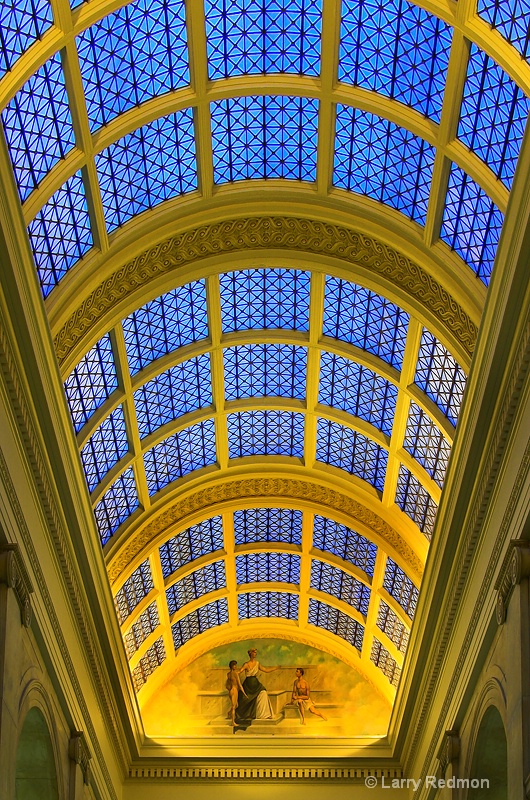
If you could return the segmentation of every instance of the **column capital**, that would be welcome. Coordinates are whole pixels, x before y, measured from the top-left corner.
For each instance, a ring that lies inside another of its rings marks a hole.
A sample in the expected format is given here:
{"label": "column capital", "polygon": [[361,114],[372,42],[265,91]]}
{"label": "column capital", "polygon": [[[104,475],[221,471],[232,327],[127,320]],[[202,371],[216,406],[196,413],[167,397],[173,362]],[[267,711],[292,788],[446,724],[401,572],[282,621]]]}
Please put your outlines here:
{"label": "column capital", "polygon": [[440,766],[441,775],[444,776],[449,765],[458,758],[460,751],[460,738],[458,732],[455,730],[449,730],[445,732],[437,757]]}
{"label": "column capital", "polygon": [[88,785],[90,781],[90,765],[91,755],[89,751],[85,736],[82,731],[72,731],[69,744],[69,756],[71,761],[80,767],[83,775],[83,780],[84,784]]}
{"label": "column capital", "polygon": [[510,543],[501,567],[495,586],[497,591],[496,610],[496,616],[498,624],[502,625],[506,619],[507,610],[511,596],[515,587],[524,579],[530,576],[530,542],[523,540],[512,540]]}
{"label": "column capital", "polygon": [[26,627],[30,627],[32,613],[30,596],[33,591],[33,587],[21,555],[19,546],[15,544],[0,545],[0,584],[5,584],[14,591],[17,600],[20,607],[22,624]]}

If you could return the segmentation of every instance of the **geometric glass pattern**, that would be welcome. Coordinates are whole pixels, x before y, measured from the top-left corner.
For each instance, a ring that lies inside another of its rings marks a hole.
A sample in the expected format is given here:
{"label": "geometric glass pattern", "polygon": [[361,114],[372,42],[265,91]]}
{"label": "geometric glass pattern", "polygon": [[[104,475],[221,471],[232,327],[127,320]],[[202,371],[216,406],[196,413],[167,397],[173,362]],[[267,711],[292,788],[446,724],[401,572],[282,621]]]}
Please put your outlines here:
{"label": "geometric glass pattern", "polygon": [[360,433],[335,422],[319,418],[318,423],[316,459],[320,461],[343,470],[368,482],[381,492],[383,491],[388,457],[388,452],[374,441]]}
{"label": "geometric glass pattern", "polygon": [[106,543],[119,527],[139,506],[139,501],[133,469],[129,468],[117,479],[105,493],[94,508],[94,512],[102,546]]}
{"label": "geometric glass pattern", "polygon": [[425,536],[430,540],[433,532],[438,506],[431,496],[422,484],[407,468],[400,464],[395,502],[418,526]]}
{"label": "geometric glass pattern", "polygon": [[364,626],[343,612],[320,601],[310,598],[308,619],[309,623],[326,630],[342,638],[361,652],[364,633]]}
{"label": "geometric glass pattern", "polygon": [[527,22],[530,11],[528,0],[478,0],[478,14],[486,20],[493,28],[498,30],[504,38],[514,46],[520,54],[528,60],[528,55],[530,48],[530,27]]}
{"label": "geometric glass pattern", "polygon": [[43,296],[47,296],[65,274],[92,245],[92,235],[84,187],[81,173],[77,172],[62,186],[42,208],[28,227],[30,241],[40,280]]}
{"label": "geometric glass pattern", "polygon": [[320,66],[321,0],[229,0],[205,0],[205,13],[208,53],[209,79],[214,80],[242,74],[291,73],[318,76]]}
{"label": "geometric glass pattern", "polygon": [[433,146],[409,131],[387,120],[365,111],[338,104],[337,109],[333,185],[354,192],[360,193],[391,206],[419,224],[425,224],[435,150]]}
{"label": "geometric glass pattern", "polygon": [[317,560],[313,558],[311,572],[311,587],[335,597],[343,601],[360,612],[365,616],[368,612],[368,607],[370,599],[370,589],[359,581],[338,568]]}
{"label": "geometric glass pattern", "polygon": [[510,189],[530,107],[530,101],[508,75],[486,54],[473,44],[470,53],[467,78],[462,103],[458,137],[490,167],[497,177]]}
{"label": "geometric glass pattern", "polygon": [[238,613],[239,619],[244,619],[260,617],[274,617],[294,620],[298,620],[298,604],[299,598],[297,594],[293,594],[281,592],[252,592],[238,594]]}
{"label": "geometric glass pattern", "polygon": [[309,326],[309,293],[310,273],[289,269],[254,269],[220,274],[221,311],[223,332],[229,332],[248,329],[266,329],[277,328],[307,331]]}
{"label": "geometric glass pattern", "polygon": [[283,344],[253,344],[224,349],[224,368],[226,401],[255,396],[280,396],[304,399],[305,395],[307,349]]}
{"label": "geometric glass pattern", "polygon": [[304,434],[304,414],[272,410],[242,412],[228,415],[227,419],[229,452],[229,457],[233,459],[247,456],[264,455],[281,455],[303,458]]}
{"label": "geometric glass pattern", "polygon": [[274,96],[266,96],[230,98],[211,103],[211,113],[214,178],[216,184],[248,179],[284,178],[301,181],[315,181],[316,175],[318,101],[314,98]]}
{"label": "geometric glass pattern", "polygon": [[466,383],[466,375],[449,351],[438,341],[434,335],[424,328],[422,335],[414,380],[415,384],[429,396],[452,424],[456,426]]}
{"label": "geometric glass pattern", "polygon": [[21,200],[24,201],[41,180],[58,161],[63,158],[74,144],[74,135],[67,98],[60,56],[56,53],[30,78],[11,100],[2,114],[2,120]]}
{"label": "geometric glass pattern", "polygon": [[300,580],[300,556],[284,553],[265,552],[267,553],[253,553],[236,556],[236,579],[238,584],[242,584],[266,581],[271,581],[298,584]]}
{"label": "geometric glass pattern", "polygon": [[451,41],[451,28],[444,22],[420,8],[402,0],[343,0],[342,9],[341,39],[339,53],[339,80],[381,93],[413,107],[422,114],[439,121]]}
{"label": "geometric glass pattern", "polygon": [[91,416],[95,412],[117,387],[118,385],[110,338],[106,333],[80,361],[64,383],[64,387],[75,431],[77,434]]}
{"label": "geometric glass pattern", "polygon": [[319,392],[319,402],[359,417],[371,423],[388,436],[391,434],[397,396],[397,387],[367,368],[341,356],[324,351],[321,357]]}
{"label": "geometric glass pattern", "polygon": [[15,0],[3,0],[0,4],[0,29],[2,33],[0,40],[0,76],[9,70],[20,55],[52,25],[52,10],[48,0]]}
{"label": "geometric glass pattern", "polygon": [[377,548],[375,544],[349,528],[325,517],[315,515],[314,520],[313,546],[321,551],[330,553],[361,568],[368,576],[373,577]]}
{"label": "geometric glass pattern", "polygon": [[473,179],[453,163],[450,175],[440,236],[452,249],[456,251],[487,287],[488,287],[504,217],[502,213],[484,191]]}
{"label": "geometric glass pattern", "polygon": [[136,0],[102,19],[81,33],[77,39],[77,44],[88,110],[90,126],[92,131],[106,124],[117,115],[155,96],[175,90],[189,83],[184,0]]}
{"label": "geometric glass pattern", "polygon": [[383,672],[393,686],[397,686],[401,673],[401,669],[395,660],[379,641],[378,639],[374,637],[370,658],[373,663]]}
{"label": "geometric glass pattern", "polygon": [[401,653],[405,653],[409,638],[409,631],[391,608],[381,599],[378,611],[377,622],[377,627],[387,635]]}
{"label": "geometric glass pattern", "polygon": [[156,600],[142,613],[124,637],[124,641],[128,658],[130,659],[152,632],[157,628],[160,623]]}
{"label": "geometric glass pattern", "polygon": [[152,122],[136,130],[109,146],[95,157],[107,227],[111,231],[122,225],[130,218],[166,200],[193,190],[197,188],[197,174],[192,110],[188,108]]}
{"label": "geometric glass pattern", "polygon": [[115,604],[120,625],[124,624],[123,623],[136,607],[149,593],[154,587],[148,558],[132,573],[132,574],[125,582],[123,586],[115,595]]}
{"label": "geometric glass pattern", "polygon": [[163,637],[160,637],[148,650],[144,656],[140,660],[138,664],[132,672],[132,677],[134,686],[136,693],[140,690],[147,680],[150,675],[154,672],[156,668],[162,664],[166,657]]}
{"label": "geometric glass pattern", "polygon": [[182,415],[210,405],[212,401],[210,371],[210,359],[208,353],[181,363],[160,374],[137,390],[134,395],[139,433],[142,439],[164,424],[173,421]]}
{"label": "geometric glass pattern", "polygon": [[326,276],[323,334],[344,341],[378,356],[396,368],[401,368],[409,319],[409,315],[397,306],[378,294],[352,283],[334,277]]}
{"label": "geometric glass pattern", "polygon": [[217,589],[226,587],[225,569],[223,561],[217,561],[212,564],[208,564],[185,577],[166,589],[166,596],[169,613],[171,615],[184,606],[204,595]]}
{"label": "geometric glass pattern", "polygon": [[156,445],[144,454],[144,461],[149,494],[154,494],[168,484],[197,469],[216,463],[216,455],[214,421],[208,418],[205,421],[179,431]]}
{"label": "geometric glass pattern", "polygon": [[223,538],[222,519],[219,515],[194,525],[173,537],[160,546],[160,559],[164,578],[168,577],[181,567],[200,557],[223,549]]}
{"label": "geometric glass pattern", "polygon": [[128,451],[128,444],[122,405],[120,405],[105,419],[86,443],[82,450],[81,454],[86,480],[90,493],[107,473]]}
{"label": "geometric glass pattern", "polygon": [[178,348],[208,336],[208,328],[206,310],[206,294],[204,280],[199,280],[176,288],[142,306],[122,321],[130,372],[134,375],[154,360],[173,351]]}
{"label": "geometric glass pattern", "polygon": [[172,625],[172,633],[175,650],[178,650],[185,643],[199,634],[209,629],[228,622],[228,608],[226,598],[221,599],[200,607]]}
{"label": "geometric glass pattern", "polygon": [[388,558],[383,585],[384,589],[390,594],[403,609],[408,616],[412,619],[416,609],[419,592],[410,579],[404,572],[392,559]]}
{"label": "geometric glass pattern", "polygon": [[403,446],[425,469],[441,488],[443,483],[451,449],[451,445],[445,438],[438,427],[423,410],[413,402],[411,402]]}
{"label": "geometric glass pattern", "polygon": [[234,512],[234,537],[236,545],[258,542],[281,542],[301,545],[302,531],[302,514],[299,510],[270,508],[257,508],[255,509],[239,510]]}

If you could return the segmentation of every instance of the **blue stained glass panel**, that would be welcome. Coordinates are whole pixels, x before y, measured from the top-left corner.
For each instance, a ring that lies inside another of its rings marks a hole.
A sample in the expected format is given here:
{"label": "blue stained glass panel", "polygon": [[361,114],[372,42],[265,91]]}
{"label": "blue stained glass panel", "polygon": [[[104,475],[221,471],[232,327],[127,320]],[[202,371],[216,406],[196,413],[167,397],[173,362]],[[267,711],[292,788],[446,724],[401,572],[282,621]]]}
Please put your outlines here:
{"label": "blue stained glass panel", "polygon": [[20,55],[26,51],[34,41],[41,38],[42,34],[50,27],[53,21],[50,3],[46,0],[1,0],[0,5],[0,77],[11,68]]}
{"label": "blue stained glass panel", "polygon": [[478,0],[478,14],[497,30],[517,49],[520,54],[528,60],[528,56],[530,49],[530,27],[529,23],[530,13],[530,5],[528,0]]}
{"label": "blue stained glass panel", "polygon": [[358,622],[343,612],[320,601],[310,598],[308,619],[309,623],[329,631],[342,638],[361,652],[364,633],[364,627]]}
{"label": "blue stained glass panel", "polygon": [[223,331],[228,332],[248,329],[277,328],[307,331],[309,327],[309,296],[310,274],[297,270],[268,268],[237,271],[220,275],[221,314]]}
{"label": "blue stained glass panel", "polygon": [[60,56],[57,52],[24,84],[8,104],[2,114],[2,121],[21,199],[25,200],[31,192],[58,161],[63,158],[74,145],[74,136]]}
{"label": "blue stained glass panel", "polygon": [[392,559],[388,558],[384,576],[383,586],[402,608],[409,617],[413,620],[417,604],[419,594],[418,590],[410,579],[405,573]]}
{"label": "blue stained glass panel", "polygon": [[530,101],[504,70],[474,44],[472,43],[458,129],[458,137],[489,166],[498,178],[511,188],[516,165],[530,107]]}
{"label": "blue stained glass panel", "polygon": [[226,399],[230,400],[258,396],[277,396],[304,399],[305,395],[307,352],[306,348],[280,344],[253,344],[224,349],[224,367]]}
{"label": "blue stained glass panel", "polygon": [[313,558],[311,569],[311,587],[340,599],[365,615],[367,615],[371,592],[368,587],[350,575],[338,568],[317,560]]}
{"label": "blue stained glass panel", "polygon": [[387,435],[391,435],[397,397],[397,387],[378,375],[368,368],[337,355],[327,352],[322,352],[321,358],[319,392],[319,403],[340,409],[369,422]]}
{"label": "blue stained glass panel", "polygon": [[210,367],[210,354],[205,354],[176,365],[147,383],[134,393],[134,398],[139,432],[142,439],[164,424],[176,419],[182,415],[210,405],[212,401]]}
{"label": "blue stained glass panel", "polygon": [[441,488],[443,484],[451,447],[438,427],[420,407],[411,401],[403,446],[425,469]]}
{"label": "blue stained glass panel", "polygon": [[453,30],[446,23],[415,5],[402,0],[342,0],[341,38],[339,52],[339,80],[375,91],[409,105],[421,113],[439,122]]}
{"label": "blue stained glass panel", "polygon": [[177,288],[146,304],[122,321],[130,372],[134,375],[154,360],[179,348],[208,336],[205,282],[200,280]]}
{"label": "blue stained glass panel", "polygon": [[378,667],[380,668],[393,686],[397,686],[401,673],[401,669],[395,660],[384,646],[374,636],[370,657],[371,661]]}
{"label": "blue stained glass panel", "polygon": [[76,39],[87,104],[90,126],[94,130],[106,124],[119,114],[149,99],[183,87],[189,83],[189,75],[184,0],[134,0],[85,30]]}
{"label": "blue stained glass panel", "polygon": [[379,629],[385,633],[388,637],[396,646],[401,653],[405,653],[409,638],[409,631],[391,608],[381,599],[379,606],[377,620],[376,624]]}
{"label": "blue stained glass panel", "polygon": [[227,422],[228,432],[229,458],[235,458],[258,455],[275,455],[292,456],[302,458],[304,447],[304,414],[273,410],[262,410],[237,413],[228,415]]}
{"label": "blue stained glass panel", "polygon": [[421,225],[425,224],[435,153],[434,147],[409,131],[396,125],[388,120],[349,106],[337,104],[333,185],[338,187],[365,195],[393,207]]}
{"label": "blue stained glass panel", "polygon": [[169,613],[171,615],[184,606],[202,596],[218,589],[226,587],[225,567],[223,561],[217,561],[194,571],[166,589],[166,597]]}
{"label": "blue stained glass panel", "polygon": [[100,153],[95,158],[107,226],[110,231],[122,225],[133,216],[153,207],[170,198],[195,190],[197,186],[197,172],[193,118],[192,110],[188,108],[152,122],[118,140]]}
{"label": "blue stained glass panel", "polygon": [[130,630],[125,634],[124,639],[128,658],[130,659],[135,652],[139,649],[142,644],[160,624],[156,600],[142,613],[136,622],[132,625]]}
{"label": "blue stained glass panel", "polygon": [[208,604],[192,612],[171,626],[172,630],[174,646],[177,651],[185,643],[201,633],[209,629],[228,622],[228,607],[226,598],[223,598],[219,600]]}
{"label": "blue stained glass panel", "polygon": [[238,584],[242,584],[267,581],[300,584],[300,556],[287,553],[264,552],[236,555],[236,579]]}
{"label": "blue stained glass panel", "polygon": [[253,592],[238,595],[238,613],[239,619],[243,619],[259,617],[275,617],[296,620],[298,619],[298,595],[294,594],[278,592]]}
{"label": "blue stained glass panel", "polygon": [[141,601],[154,587],[149,561],[147,558],[131,575],[125,582],[123,586],[115,595],[115,605],[120,625],[123,623]]}
{"label": "blue stained glass panel", "polygon": [[43,207],[28,227],[29,236],[42,290],[43,296],[47,296],[71,267],[77,262],[93,244],[90,222],[83,181],[79,171],[61,187]]}
{"label": "blue stained glass panel", "polygon": [[314,518],[313,541],[314,547],[337,556],[359,567],[369,576],[373,576],[377,551],[376,545],[372,542],[351,529],[328,518],[316,514]]}
{"label": "blue stained glass panel", "polygon": [[477,183],[453,163],[450,175],[440,236],[452,249],[456,251],[487,287],[489,283],[504,217],[501,212]]}
{"label": "blue stained glass panel", "polygon": [[132,671],[132,677],[135,690],[137,693],[146,682],[149,676],[162,664],[166,657],[166,655],[163,637],[159,637],[159,639],[150,647],[146,653],[140,660],[138,664]]}
{"label": "blue stained glass panel", "polygon": [[156,445],[144,454],[144,461],[149,492],[152,495],[170,483],[197,469],[216,463],[215,431],[213,419],[208,420],[184,429],[174,434]]}
{"label": "blue stained glass panel", "polygon": [[84,356],[64,383],[65,392],[76,433],[80,430],[93,414],[118,386],[117,378],[111,343],[108,333]]}
{"label": "blue stained glass panel", "polygon": [[168,577],[181,567],[204,555],[223,549],[224,545],[222,519],[219,515],[194,525],[173,537],[159,548],[162,570],[164,578]]}
{"label": "blue stained glass panel", "polygon": [[123,409],[120,405],[103,421],[83,447],[81,457],[89,491],[93,490],[106,474],[128,451],[128,444]]}
{"label": "blue stained glass panel", "polygon": [[360,433],[337,423],[319,417],[317,432],[317,449],[316,456],[317,460],[344,470],[366,481],[382,492],[384,487],[384,483],[388,458],[388,452],[374,441]]}
{"label": "blue stained glass panel", "polygon": [[438,506],[423,485],[411,472],[402,465],[400,465],[395,501],[398,506],[416,523],[427,539],[431,539],[435,524]]}
{"label": "blue stained glass panel", "polygon": [[302,511],[290,509],[258,508],[254,509],[241,510],[234,512],[234,536],[236,545],[258,542],[281,542],[293,544],[301,544],[302,532]]}
{"label": "blue stained glass panel", "polygon": [[318,75],[320,67],[321,0],[238,0],[206,0],[205,7],[209,76],[211,80],[244,74],[264,74],[277,72]]}
{"label": "blue stained glass panel", "polygon": [[130,467],[116,480],[95,507],[94,512],[102,546],[106,543],[119,527],[134,511],[140,505],[133,471]]}
{"label": "blue stained glass panel", "polygon": [[318,113],[318,101],[312,98],[263,95],[256,97],[229,98],[211,103],[212,143],[213,148],[214,178],[216,184],[248,179],[284,178],[301,181],[315,181]]}
{"label": "blue stained glass panel", "polygon": [[466,384],[466,375],[449,351],[438,341],[434,335],[424,328],[422,334],[414,381],[436,404],[453,425],[456,426]]}
{"label": "blue stained glass panel", "polygon": [[344,280],[327,276],[325,290],[323,334],[347,342],[378,356],[399,370],[402,364],[409,319],[409,315],[385,298],[369,290]]}

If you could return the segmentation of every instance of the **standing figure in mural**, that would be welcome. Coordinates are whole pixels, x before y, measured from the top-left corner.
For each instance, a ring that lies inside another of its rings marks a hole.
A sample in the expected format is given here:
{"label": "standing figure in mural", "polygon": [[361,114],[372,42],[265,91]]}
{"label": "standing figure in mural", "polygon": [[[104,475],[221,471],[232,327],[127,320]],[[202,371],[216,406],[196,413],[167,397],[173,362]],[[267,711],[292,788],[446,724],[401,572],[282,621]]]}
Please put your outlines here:
{"label": "standing figure in mural", "polygon": [[254,719],[271,719],[273,715],[271,704],[266,689],[260,682],[257,676],[258,672],[271,673],[281,668],[273,667],[267,668],[261,665],[257,659],[257,650],[253,648],[248,651],[249,660],[239,669],[239,674],[246,673],[242,685],[242,689],[238,696],[238,704],[236,712],[236,726],[245,730]]}
{"label": "standing figure in mural", "polygon": [[230,712],[233,726],[235,727],[236,723],[236,710],[238,706],[238,696],[240,691],[246,698],[247,696],[242,686],[237,668],[237,661],[231,660],[229,663],[229,672],[227,673],[226,688],[228,692],[231,704],[231,710]]}
{"label": "standing figure in mural", "polygon": [[310,697],[310,686],[304,677],[304,668],[297,668],[295,673],[296,677],[293,687],[291,702],[297,705],[301,716],[301,724],[305,726],[305,711],[307,710],[311,713],[322,718],[323,720],[328,721],[323,713],[316,709]]}

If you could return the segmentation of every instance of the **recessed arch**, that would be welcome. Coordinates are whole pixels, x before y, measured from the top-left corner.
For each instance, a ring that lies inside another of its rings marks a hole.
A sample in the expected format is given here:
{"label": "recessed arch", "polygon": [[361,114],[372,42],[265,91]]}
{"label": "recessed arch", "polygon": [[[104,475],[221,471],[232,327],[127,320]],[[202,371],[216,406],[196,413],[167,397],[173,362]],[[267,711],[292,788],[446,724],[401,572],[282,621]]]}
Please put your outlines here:
{"label": "recessed arch", "polygon": [[18,742],[15,771],[15,794],[16,800],[59,800],[59,793],[54,751],[49,729],[44,715],[38,706],[32,706],[25,716]]}
{"label": "recessed arch", "polygon": [[506,733],[500,712],[494,705],[490,705],[485,711],[480,722],[477,735],[475,740],[470,775],[470,787],[467,794],[467,800],[482,800],[486,798],[493,800],[508,800],[508,761]]}

